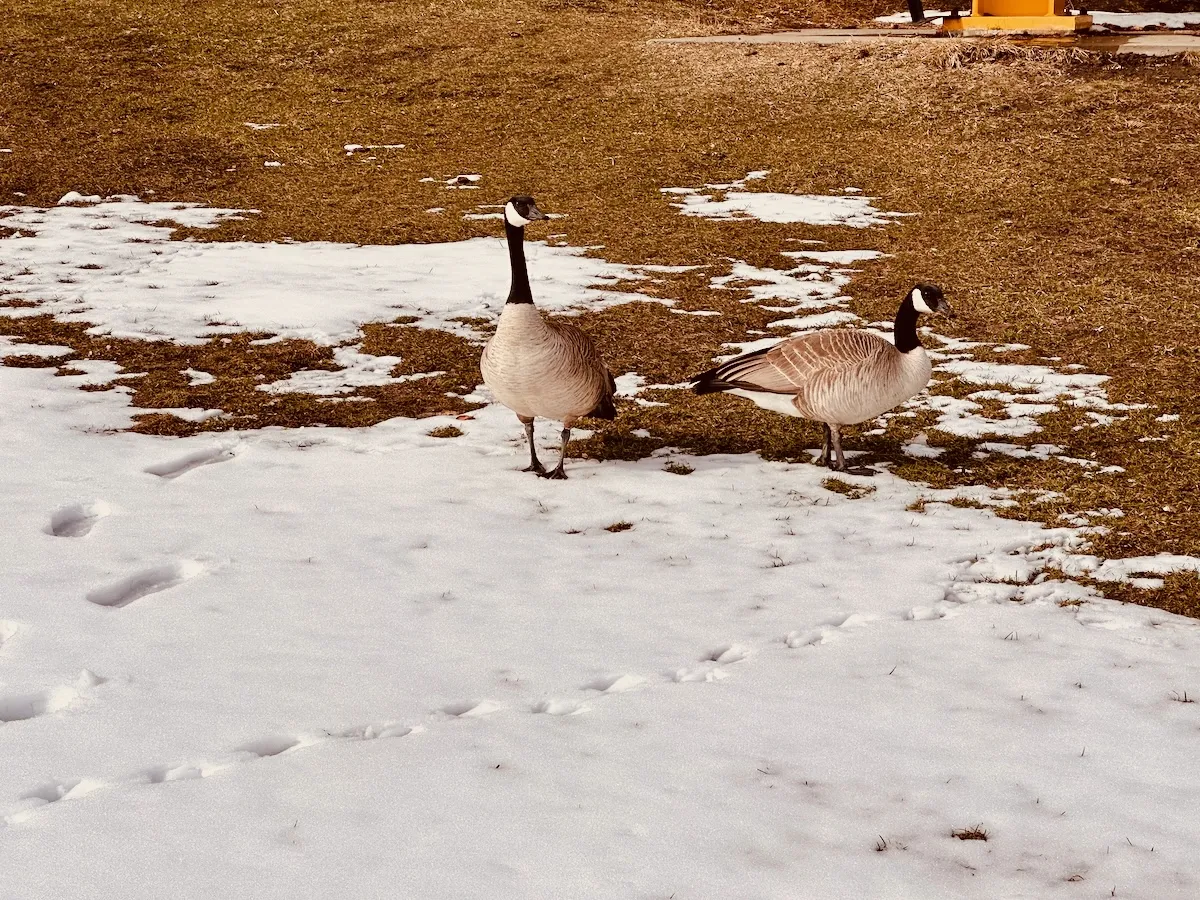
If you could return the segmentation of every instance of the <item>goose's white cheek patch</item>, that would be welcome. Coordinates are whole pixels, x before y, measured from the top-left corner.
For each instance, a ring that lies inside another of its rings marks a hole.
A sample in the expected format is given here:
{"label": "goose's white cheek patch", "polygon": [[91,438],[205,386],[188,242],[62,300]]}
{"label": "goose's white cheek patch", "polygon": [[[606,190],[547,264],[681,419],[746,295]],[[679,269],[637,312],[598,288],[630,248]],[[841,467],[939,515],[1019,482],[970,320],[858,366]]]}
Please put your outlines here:
{"label": "goose's white cheek patch", "polygon": [[922,292],[918,288],[914,288],[912,293],[913,305],[916,310],[923,313],[932,313],[933,311],[924,300]]}
{"label": "goose's white cheek patch", "polygon": [[505,217],[508,223],[516,227],[523,227],[529,224],[531,220],[525,218],[517,212],[513,204],[510,202],[505,205]]}

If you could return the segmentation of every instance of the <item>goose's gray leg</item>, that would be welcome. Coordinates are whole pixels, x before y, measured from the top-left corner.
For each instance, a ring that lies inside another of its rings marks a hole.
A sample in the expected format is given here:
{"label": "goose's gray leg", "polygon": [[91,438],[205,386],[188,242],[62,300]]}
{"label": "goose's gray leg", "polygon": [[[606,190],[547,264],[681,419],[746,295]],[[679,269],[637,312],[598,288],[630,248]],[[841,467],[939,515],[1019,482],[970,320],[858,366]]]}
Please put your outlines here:
{"label": "goose's gray leg", "polygon": [[521,471],[532,472],[542,475],[546,471],[537,456],[534,438],[534,419],[517,416],[524,425],[525,430],[530,451],[531,465]]}
{"label": "goose's gray leg", "polygon": [[571,431],[570,427],[564,427],[561,434],[562,444],[561,442],[560,457],[557,467],[549,473],[541,473],[541,477],[558,480],[565,480],[567,477],[564,471],[564,464]]}
{"label": "goose's gray leg", "polygon": [[838,471],[845,471],[846,466],[840,441],[840,430],[838,425],[827,425],[833,448],[836,458],[836,463],[830,467]]}
{"label": "goose's gray leg", "polygon": [[830,429],[833,445],[836,456],[836,465],[830,466],[837,471],[845,472],[856,475],[866,475],[868,476],[876,474],[875,470],[864,466],[846,467],[840,440],[840,427],[834,424]]}
{"label": "goose's gray leg", "polygon": [[823,431],[823,446],[821,454],[816,463],[821,466],[828,466],[830,462],[831,440],[831,435],[830,426],[826,423],[822,423]]}

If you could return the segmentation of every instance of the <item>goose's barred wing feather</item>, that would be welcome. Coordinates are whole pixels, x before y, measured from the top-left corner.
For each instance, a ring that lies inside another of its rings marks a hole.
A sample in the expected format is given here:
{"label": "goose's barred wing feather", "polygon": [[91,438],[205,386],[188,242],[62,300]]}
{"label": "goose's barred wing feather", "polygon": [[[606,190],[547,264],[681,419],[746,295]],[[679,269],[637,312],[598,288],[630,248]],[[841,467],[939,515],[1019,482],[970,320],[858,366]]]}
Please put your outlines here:
{"label": "goose's barred wing feather", "polygon": [[852,369],[879,357],[890,345],[878,336],[858,330],[839,329],[818,332],[783,341],[770,347],[744,354],[697,376],[694,390],[698,393],[708,393],[740,388],[746,390],[785,394],[795,394],[817,377]]}

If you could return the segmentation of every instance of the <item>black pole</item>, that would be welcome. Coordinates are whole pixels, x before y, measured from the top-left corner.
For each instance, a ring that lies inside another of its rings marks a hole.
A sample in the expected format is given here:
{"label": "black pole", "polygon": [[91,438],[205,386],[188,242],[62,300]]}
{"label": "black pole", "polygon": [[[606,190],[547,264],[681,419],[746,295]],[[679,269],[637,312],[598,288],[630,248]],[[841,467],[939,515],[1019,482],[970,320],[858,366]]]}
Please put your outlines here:
{"label": "black pole", "polygon": [[923,0],[908,0],[908,7],[912,22],[916,24],[924,22],[925,16],[923,6]]}

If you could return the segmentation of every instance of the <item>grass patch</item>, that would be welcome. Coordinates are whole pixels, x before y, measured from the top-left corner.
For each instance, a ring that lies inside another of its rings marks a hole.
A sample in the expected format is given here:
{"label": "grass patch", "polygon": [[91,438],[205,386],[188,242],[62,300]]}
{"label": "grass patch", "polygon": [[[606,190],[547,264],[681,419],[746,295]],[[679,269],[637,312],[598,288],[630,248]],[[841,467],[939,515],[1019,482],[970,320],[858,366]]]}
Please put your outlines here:
{"label": "grass patch", "polygon": [[461,436],[465,433],[456,426],[450,425],[436,427],[427,433],[428,436],[436,438],[453,438]]}
{"label": "grass patch", "polygon": [[630,530],[634,527],[632,523],[622,520],[604,527],[604,530],[611,533],[618,533]]}
{"label": "grass patch", "polygon": [[670,461],[662,469],[667,472],[678,475],[688,475],[695,471],[693,467],[687,464],[674,461]]}

